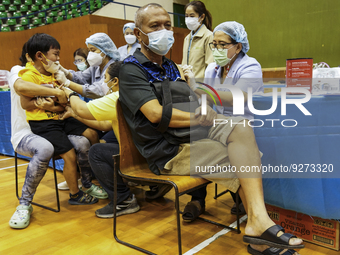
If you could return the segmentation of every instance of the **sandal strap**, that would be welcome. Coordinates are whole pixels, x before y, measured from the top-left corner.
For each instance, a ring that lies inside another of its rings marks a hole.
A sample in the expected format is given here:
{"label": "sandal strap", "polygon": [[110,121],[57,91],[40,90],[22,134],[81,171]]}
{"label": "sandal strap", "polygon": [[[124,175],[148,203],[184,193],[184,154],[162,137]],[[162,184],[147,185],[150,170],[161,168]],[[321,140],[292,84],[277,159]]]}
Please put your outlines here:
{"label": "sandal strap", "polygon": [[282,227],[278,225],[274,225],[266,230],[261,236],[261,238],[272,242],[280,244],[284,244],[289,245],[289,241],[291,238],[295,238],[297,237],[293,235],[288,233],[285,233],[278,237],[277,235],[279,231],[285,232],[283,227],[282,229]]}

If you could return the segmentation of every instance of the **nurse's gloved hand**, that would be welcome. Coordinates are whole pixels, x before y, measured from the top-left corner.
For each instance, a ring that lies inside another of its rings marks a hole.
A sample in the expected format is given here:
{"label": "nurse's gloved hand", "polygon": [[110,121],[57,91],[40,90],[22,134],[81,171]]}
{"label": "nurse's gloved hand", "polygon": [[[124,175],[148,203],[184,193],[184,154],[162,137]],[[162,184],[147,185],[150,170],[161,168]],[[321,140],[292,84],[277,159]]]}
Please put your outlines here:
{"label": "nurse's gloved hand", "polygon": [[70,80],[67,79],[65,75],[65,73],[60,70],[59,71],[55,73],[55,78],[59,83],[65,87],[69,87],[70,83]]}
{"label": "nurse's gloved hand", "polygon": [[189,69],[183,69],[184,75],[188,84],[193,91],[195,91],[196,88],[197,90],[197,85],[195,80],[195,76],[191,69],[187,68]]}
{"label": "nurse's gloved hand", "polygon": [[193,67],[190,65],[181,65],[181,67],[183,70],[184,71],[188,70],[193,71]]}
{"label": "nurse's gloved hand", "polygon": [[66,69],[61,65],[59,63],[60,67],[59,70],[60,70],[66,75],[64,76],[68,76],[70,73],[70,71]]}

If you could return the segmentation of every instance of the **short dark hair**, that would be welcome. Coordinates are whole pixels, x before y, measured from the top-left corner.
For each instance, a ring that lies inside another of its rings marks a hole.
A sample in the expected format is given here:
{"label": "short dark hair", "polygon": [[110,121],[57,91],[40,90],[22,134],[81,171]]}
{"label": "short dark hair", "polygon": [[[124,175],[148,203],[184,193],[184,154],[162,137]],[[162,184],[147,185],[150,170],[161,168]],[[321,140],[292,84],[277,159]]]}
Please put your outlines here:
{"label": "short dark hair", "polygon": [[27,62],[26,56],[27,50],[27,41],[23,46],[20,58],[19,59],[21,63],[21,66],[25,66]]}
{"label": "short dark hair", "polygon": [[39,51],[46,55],[48,51],[52,48],[53,49],[60,49],[60,45],[58,41],[53,37],[47,34],[43,33],[35,33],[27,42],[27,52],[33,61],[35,61],[35,54]]}
{"label": "short dark hair", "polygon": [[186,10],[189,6],[192,6],[195,12],[199,14],[199,16],[202,16],[202,14],[205,14],[205,18],[204,18],[203,22],[209,30],[212,30],[212,17],[211,13],[207,10],[204,3],[200,1],[192,1],[186,5],[184,9]]}
{"label": "short dark hair", "polygon": [[110,64],[107,70],[107,72],[110,76],[111,80],[112,79],[116,77],[118,78],[119,74],[119,71],[121,66],[123,62],[124,61],[115,61],[114,63]]}

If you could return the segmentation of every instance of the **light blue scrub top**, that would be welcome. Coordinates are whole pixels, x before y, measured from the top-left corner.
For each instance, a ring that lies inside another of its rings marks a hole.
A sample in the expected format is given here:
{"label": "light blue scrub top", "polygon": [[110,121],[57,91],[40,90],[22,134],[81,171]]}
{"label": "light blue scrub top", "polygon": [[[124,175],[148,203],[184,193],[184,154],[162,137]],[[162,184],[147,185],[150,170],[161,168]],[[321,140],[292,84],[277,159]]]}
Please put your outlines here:
{"label": "light blue scrub top", "polygon": [[77,72],[70,70],[73,76],[73,82],[83,85],[83,96],[89,98],[93,99],[102,97],[106,95],[109,89],[106,84],[103,83],[105,78],[104,77],[106,70],[109,66],[110,65],[116,61],[112,59],[104,66],[102,73],[99,66],[95,67],[90,67],[87,69],[83,71],[77,71]]}
{"label": "light blue scrub top", "polygon": [[[242,52],[238,56],[234,63],[229,71],[227,76],[223,83],[227,85],[233,85],[239,87],[243,92],[248,92],[248,87],[252,87],[253,93],[258,92],[263,92],[263,85],[261,65],[259,63],[255,58],[250,57]],[[209,64],[205,72],[205,76],[204,83],[216,88],[216,90],[225,91],[230,91],[224,87],[220,82],[221,72],[222,68],[214,62],[214,63]],[[254,119],[253,115],[250,111],[248,107],[246,101],[244,111],[245,115],[233,115],[233,108],[231,107],[216,106],[216,109],[219,114],[223,114],[225,116],[242,116],[250,120]]]}
{"label": "light blue scrub top", "polygon": [[131,47],[130,51],[128,55],[127,50],[128,44],[125,45],[118,48],[118,52],[119,52],[121,58],[119,59],[122,61],[128,56],[133,54],[137,48],[141,48],[141,45],[137,42],[136,42],[132,45],[132,49]]}

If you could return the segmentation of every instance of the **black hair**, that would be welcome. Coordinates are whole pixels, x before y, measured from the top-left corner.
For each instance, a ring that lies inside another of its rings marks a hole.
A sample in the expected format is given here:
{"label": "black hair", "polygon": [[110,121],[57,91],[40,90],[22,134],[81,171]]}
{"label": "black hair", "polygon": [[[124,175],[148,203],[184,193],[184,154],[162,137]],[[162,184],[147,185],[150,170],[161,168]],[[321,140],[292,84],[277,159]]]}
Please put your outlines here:
{"label": "black hair", "polygon": [[119,74],[119,71],[121,66],[123,62],[124,61],[115,61],[114,63],[110,64],[108,68],[107,67],[107,72],[110,76],[111,80],[112,79],[116,77],[118,78]]}
{"label": "black hair", "polygon": [[27,62],[28,62],[26,58],[27,48],[27,41],[23,46],[21,55],[19,59],[21,63],[21,66],[25,66]]}
{"label": "black hair", "polygon": [[231,42],[234,46],[235,45],[239,43],[235,40],[230,36],[229,36],[231,40]]}
{"label": "black hair", "polygon": [[35,33],[27,42],[27,52],[33,61],[35,61],[35,54],[39,51],[46,55],[48,51],[52,48],[53,49],[60,49],[60,45],[58,41],[53,37],[47,34],[43,33]]}
{"label": "black hair", "polygon": [[199,18],[200,17],[204,14],[205,14],[205,19],[204,17],[203,23],[208,29],[212,31],[212,17],[211,13],[207,10],[204,3],[200,1],[192,1],[185,6],[184,10],[186,10],[189,6],[193,6],[194,11],[199,14]]}

